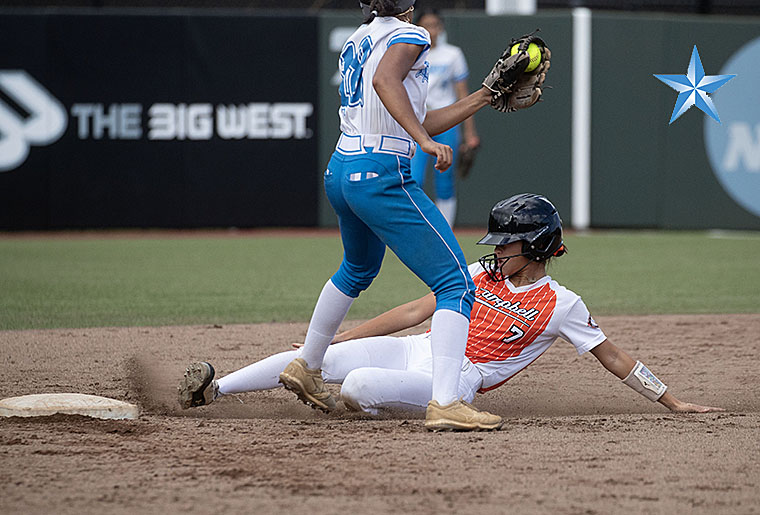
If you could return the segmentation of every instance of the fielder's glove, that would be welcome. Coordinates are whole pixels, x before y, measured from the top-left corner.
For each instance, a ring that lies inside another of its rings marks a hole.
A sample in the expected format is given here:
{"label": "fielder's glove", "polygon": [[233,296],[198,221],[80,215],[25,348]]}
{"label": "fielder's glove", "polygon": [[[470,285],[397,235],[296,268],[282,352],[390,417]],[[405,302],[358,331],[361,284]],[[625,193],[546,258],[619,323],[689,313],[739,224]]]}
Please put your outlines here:
{"label": "fielder's glove", "polygon": [[472,147],[464,145],[459,149],[456,169],[461,179],[465,179],[470,173],[479,147]]}
{"label": "fielder's glove", "polygon": [[[542,92],[541,88],[550,65],[551,52],[542,39],[530,34],[517,39],[512,39],[508,46],[484,80],[483,85],[493,93],[491,104],[497,110],[503,112],[510,112],[530,107],[540,100]],[[541,53],[541,62],[535,69],[529,72],[524,72],[530,61],[527,49],[531,43],[537,44]],[[518,49],[514,55],[510,55],[511,49],[517,43]]]}

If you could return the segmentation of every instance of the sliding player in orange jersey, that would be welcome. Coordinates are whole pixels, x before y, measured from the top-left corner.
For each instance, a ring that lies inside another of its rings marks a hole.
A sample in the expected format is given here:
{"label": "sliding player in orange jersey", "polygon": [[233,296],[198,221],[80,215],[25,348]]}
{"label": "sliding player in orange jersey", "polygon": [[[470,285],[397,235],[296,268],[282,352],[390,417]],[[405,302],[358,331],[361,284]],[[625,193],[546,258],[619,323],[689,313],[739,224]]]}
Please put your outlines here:
{"label": "sliding player in orange jersey", "polygon": [[[468,404],[475,395],[498,387],[534,361],[559,337],[571,343],[580,354],[590,351],[604,367],[637,392],[675,412],[710,412],[722,409],[683,402],[667,391],[667,386],[644,365],[610,342],[594,320],[580,297],[559,284],[546,274],[546,262],[565,253],[560,217],[552,203],[540,195],[522,194],[499,202],[491,210],[487,234],[478,244],[495,246],[494,253],[485,256],[469,267],[476,289],[458,394]],[[432,359],[429,333],[402,337],[384,336],[420,324],[432,315],[436,307],[433,293],[398,307],[337,336],[327,352],[322,372],[325,382],[342,383],[341,399],[348,408],[375,414],[383,408],[426,409],[432,386]],[[290,351],[274,355],[214,381],[213,367],[207,363],[194,363],[189,367],[179,388],[180,402],[185,408],[207,404],[219,395],[274,388],[278,386],[278,375],[300,351]],[[428,415],[425,425],[429,430],[464,430],[481,429],[475,420],[454,426],[445,415],[439,420]]]}

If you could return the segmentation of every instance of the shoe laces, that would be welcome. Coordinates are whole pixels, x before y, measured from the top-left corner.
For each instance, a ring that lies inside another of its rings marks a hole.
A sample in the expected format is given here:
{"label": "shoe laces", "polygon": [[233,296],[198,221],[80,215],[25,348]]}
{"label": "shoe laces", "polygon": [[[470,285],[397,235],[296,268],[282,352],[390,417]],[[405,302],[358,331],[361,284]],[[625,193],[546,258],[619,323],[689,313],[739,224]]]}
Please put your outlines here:
{"label": "shoe laces", "polygon": [[466,401],[462,398],[460,398],[459,401],[464,405],[474,410],[479,411],[473,405]]}

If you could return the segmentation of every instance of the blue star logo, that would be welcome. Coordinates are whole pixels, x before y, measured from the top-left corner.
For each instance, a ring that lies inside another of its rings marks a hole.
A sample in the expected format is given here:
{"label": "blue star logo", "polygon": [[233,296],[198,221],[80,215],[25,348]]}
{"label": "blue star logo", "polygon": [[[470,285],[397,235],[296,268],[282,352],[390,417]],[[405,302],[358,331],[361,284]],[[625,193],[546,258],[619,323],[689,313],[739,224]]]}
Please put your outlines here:
{"label": "blue star logo", "polygon": [[686,75],[660,75],[654,74],[655,77],[675,90],[679,93],[674,108],[669,124],[671,124],[691,107],[695,105],[706,114],[710,116],[720,124],[720,120],[716,109],[708,94],[714,92],[737,75],[724,75],[706,76],[695,44]]}

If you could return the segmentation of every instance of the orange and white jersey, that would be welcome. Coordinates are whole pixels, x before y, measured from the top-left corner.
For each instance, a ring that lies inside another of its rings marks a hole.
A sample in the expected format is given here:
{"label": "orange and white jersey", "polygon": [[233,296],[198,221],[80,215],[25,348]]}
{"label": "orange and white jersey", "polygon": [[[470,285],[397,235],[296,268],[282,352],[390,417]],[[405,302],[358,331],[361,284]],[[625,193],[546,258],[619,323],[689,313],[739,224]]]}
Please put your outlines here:
{"label": "orange and white jersey", "polygon": [[466,356],[479,370],[484,380],[479,392],[489,391],[499,386],[526,367],[546,351],[557,338],[561,337],[576,347],[578,354],[583,354],[603,342],[606,337],[591,316],[580,296],[560,285],[548,275],[528,286],[516,287],[508,280],[493,282],[479,263],[474,263],[468,267],[476,287],[475,300],[472,308]]}

